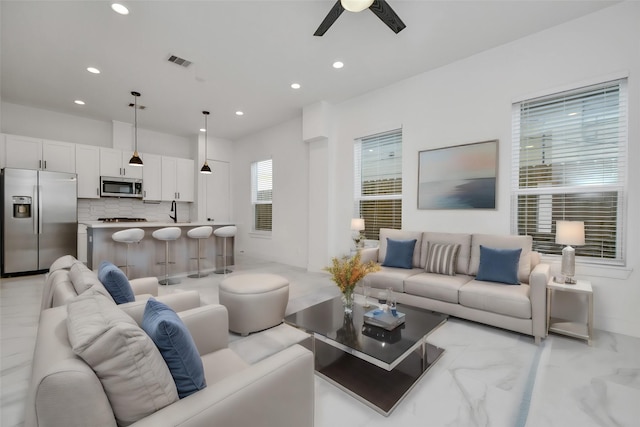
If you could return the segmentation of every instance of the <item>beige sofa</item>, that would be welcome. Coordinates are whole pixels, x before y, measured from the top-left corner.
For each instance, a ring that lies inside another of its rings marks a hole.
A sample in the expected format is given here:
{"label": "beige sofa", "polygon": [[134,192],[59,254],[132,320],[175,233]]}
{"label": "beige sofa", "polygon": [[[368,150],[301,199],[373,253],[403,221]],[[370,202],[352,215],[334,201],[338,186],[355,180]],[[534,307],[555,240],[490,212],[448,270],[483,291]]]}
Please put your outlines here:
{"label": "beige sofa", "polygon": [[[136,427],[149,426],[179,426],[192,427],[226,426],[257,426],[308,427],[313,425],[314,411],[314,375],[312,353],[297,344],[250,366],[228,347],[228,320],[226,308],[220,305],[201,305],[198,293],[194,291],[185,291],[156,298],[173,308],[188,328],[194,340],[203,364],[207,387],[161,408],[132,423],[119,423]],[[40,318],[27,401],[25,427],[59,427],[116,426],[115,407],[93,369],[82,359],[74,354],[70,341],[67,305],[43,310]],[[146,301],[137,301],[114,306],[114,310],[123,310],[140,325]],[[125,405],[130,410],[138,410],[140,398],[136,393],[132,396],[118,394],[114,397],[120,406]],[[69,304],[79,304],[92,297],[85,294]],[[137,376],[129,382],[141,382]],[[110,302],[91,291],[95,297]]]}
{"label": "beige sofa", "polygon": [[[70,300],[81,294],[93,286],[104,289],[105,295],[107,292],[99,281],[96,273],[91,270],[71,255],[66,255],[57,259],[51,266],[45,280],[42,297],[41,310],[64,305]],[[129,281],[137,300],[146,300],[151,296],[158,296],[158,281],[156,277],[146,277],[144,278],[133,279]]]}
{"label": "beige sofa", "polygon": [[[411,231],[380,229],[380,242],[378,248],[365,248],[361,250],[362,260],[383,263],[387,253],[387,238],[394,240],[416,240],[410,269],[383,266],[380,271],[366,276],[362,282],[373,288],[372,295],[376,297],[379,289],[391,288],[395,291],[398,302],[431,310],[533,336],[538,344],[546,335],[546,285],[549,279],[549,265],[540,262],[539,253],[532,251],[532,241],[530,236],[519,236]],[[480,245],[491,248],[510,249],[521,249],[518,270],[519,285],[509,285],[493,282],[476,280],[480,262]],[[454,276],[425,272],[430,244],[460,244]],[[360,285],[356,292],[363,292]]]}

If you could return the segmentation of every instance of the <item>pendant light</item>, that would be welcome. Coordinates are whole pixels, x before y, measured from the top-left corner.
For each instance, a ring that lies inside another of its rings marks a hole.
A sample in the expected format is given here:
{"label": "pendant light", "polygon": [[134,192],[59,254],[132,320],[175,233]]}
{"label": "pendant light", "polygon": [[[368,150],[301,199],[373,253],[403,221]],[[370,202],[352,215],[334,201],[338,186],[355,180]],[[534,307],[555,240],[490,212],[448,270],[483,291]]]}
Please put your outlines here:
{"label": "pendant light", "polygon": [[205,120],[205,158],[204,163],[200,171],[200,173],[205,174],[212,174],[211,168],[209,166],[207,160],[208,157],[207,152],[208,141],[207,134],[208,129],[207,128],[207,117],[210,113],[206,111],[201,112],[203,113]]}
{"label": "pendant light", "polygon": [[143,162],[138,153],[137,148],[137,99],[140,95],[140,93],[134,91],[130,93],[134,96],[134,151],[133,155],[129,161],[129,166],[143,166]]}

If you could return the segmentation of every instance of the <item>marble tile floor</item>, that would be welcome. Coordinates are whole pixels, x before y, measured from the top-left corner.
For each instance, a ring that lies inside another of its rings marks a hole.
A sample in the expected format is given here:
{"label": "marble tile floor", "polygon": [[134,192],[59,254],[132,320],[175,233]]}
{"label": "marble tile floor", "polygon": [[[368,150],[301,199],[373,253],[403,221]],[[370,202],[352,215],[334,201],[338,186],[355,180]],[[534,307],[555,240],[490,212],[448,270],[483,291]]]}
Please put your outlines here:
{"label": "marble tile floor", "polygon": [[[640,339],[597,330],[593,346],[589,347],[582,341],[552,334],[537,347],[530,337],[458,319],[452,318],[429,336],[429,342],[446,349],[441,359],[435,364],[389,417],[384,417],[322,379],[316,377],[315,427],[330,427],[348,425],[352,427],[401,425],[406,426],[493,426],[497,427],[600,426],[639,426],[640,413]],[[21,426],[30,365],[38,319],[43,275],[0,280],[0,427]],[[236,259],[236,271],[272,272],[287,277],[291,284],[288,314],[339,294],[325,273],[309,273],[302,269],[241,256]],[[224,276],[213,275],[195,280],[184,276],[180,285],[159,288],[161,294],[189,289],[197,289],[205,302],[217,303],[217,286]],[[283,324],[264,335],[250,335],[251,345],[260,345],[269,342],[284,342],[292,336]],[[240,351],[249,343],[232,334],[229,343]]]}

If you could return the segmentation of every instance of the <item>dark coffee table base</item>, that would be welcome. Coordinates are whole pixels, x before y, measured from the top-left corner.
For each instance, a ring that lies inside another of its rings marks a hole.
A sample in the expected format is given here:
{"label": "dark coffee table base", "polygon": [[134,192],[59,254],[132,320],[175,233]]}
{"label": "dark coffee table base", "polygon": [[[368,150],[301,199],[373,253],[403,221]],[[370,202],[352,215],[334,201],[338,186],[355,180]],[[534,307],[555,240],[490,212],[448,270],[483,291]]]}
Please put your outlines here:
{"label": "dark coffee table base", "polygon": [[423,358],[421,347],[414,351],[393,370],[388,371],[350,354],[341,351],[317,339],[312,338],[305,341],[305,345],[311,350],[315,345],[315,365],[317,374],[387,417],[421,378],[445,351],[428,343],[425,346],[425,354]]}

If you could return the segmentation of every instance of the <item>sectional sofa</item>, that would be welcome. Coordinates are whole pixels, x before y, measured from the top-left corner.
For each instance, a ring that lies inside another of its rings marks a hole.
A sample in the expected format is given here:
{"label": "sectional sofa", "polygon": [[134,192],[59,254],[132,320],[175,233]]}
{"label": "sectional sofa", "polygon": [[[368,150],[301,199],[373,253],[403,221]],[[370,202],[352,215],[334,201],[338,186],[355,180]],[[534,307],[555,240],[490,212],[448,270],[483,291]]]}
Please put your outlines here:
{"label": "sectional sofa", "polygon": [[[253,426],[312,427],[314,420],[314,370],[312,353],[301,346],[295,345],[250,365],[228,347],[228,312],[224,306],[217,304],[203,304],[197,291],[183,291],[157,297],[158,302],[170,307],[179,317],[193,343],[193,356],[202,364],[206,385],[185,396],[179,395],[178,379],[148,334],[145,324],[149,320],[146,301],[152,296],[117,305],[99,282],[96,274],[71,258],[58,261],[52,268],[58,279],[49,281],[53,295],[57,284],[66,290],[59,295],[68,295],[64,304],[41,310],[26,404],[25,427],[84,427],[91,426],[112,427],[173,426],[196,427],[220,426],[235,427]],[[183,342],[173,327],[170,341]],[[83,289],[86,284],[87,289],[74,294],[70,289]]]}
{"label": "sectional sofa", "polygon": [[[46,276],[42,295],[41,310],[64,305],[69,301],[81,294],[90,288],[98,289],[106,296],[110,295],[99,280],[95,272],[91,270],[71,255],[66,255],[57,259],[49,268],[49,272]],[[149,297],[158,295],[158,279],[155,277],[146,277],[130,280],[129,282],[136,300],[147,300]]]}
{"label": "sectional sofa", "polygon": [[[366,276],[356,291],[362,293],[362,285],[371,286],[373,297],[382,290],[390,288],[394,291],[398,302],[431,310],[457,317],[533,336],[537,344],[546,336],[546,286],[549,279],[549,264],[541,263],[539,254],[532,250],[532,238],[528,236],[453,233],[380,229],[379,247],[361,249],[362,261],[374,261],[381,264],[381,270]],[[408,264],[401,267],[385,265],[385,261],[394,266],[395,250],[415,240]],[[517,275],[515,281],[501,278],[509,276]],[[447,250],[450,254],[455,249],[455,255],[446,256]],[[500,258],[503,254],[512,258]],[[511,281],[510,285],[501,280]]]}

